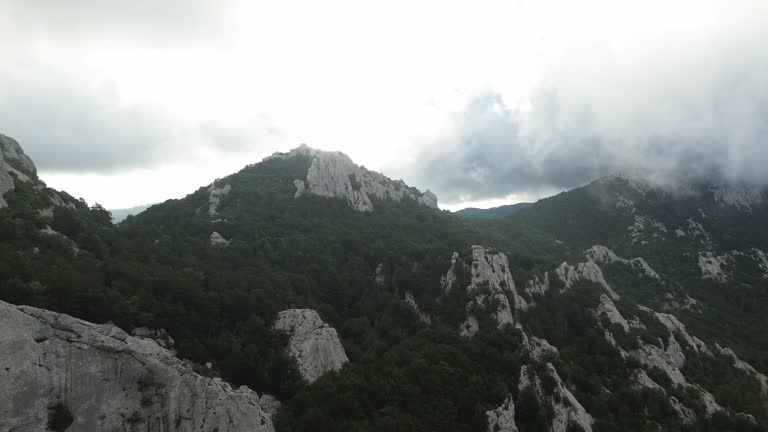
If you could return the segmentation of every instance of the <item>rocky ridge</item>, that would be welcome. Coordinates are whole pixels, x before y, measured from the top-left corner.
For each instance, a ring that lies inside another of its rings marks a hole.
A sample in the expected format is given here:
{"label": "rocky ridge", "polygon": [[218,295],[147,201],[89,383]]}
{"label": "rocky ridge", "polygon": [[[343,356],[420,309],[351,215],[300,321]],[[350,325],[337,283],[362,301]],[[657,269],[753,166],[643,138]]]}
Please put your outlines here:
{"label": "rocky ridge", "polygon": [[429,190],[422,193],[400,181],[394,181],[381,174],[357,165],[345,154],[341,152],[332,152],[313,149],[305,145],[301,146],[286,153],[276,153],[264,160],[279,158],[285,159],[297,156],[309,157],[311,161],[305,179],[294,179],[296,190],[294,197],[298,198],[306,194],[345,199],[354,210],[362,212],[373,211],[373,205],[372,198],[392,200],[398,202],[406,199],[410,199],[428,207],[437,208],[437,197]]}
{"label": "rocky ridge", "polygon": [[[564,384],[553,364],[548,362],[541,373],[531,366],[522,366],[519,381],[519,391],[521,392],[528,388],[532,389],[536,397],[541,403],[550,405],[553,413],[550,428],[551,432],[566,432],[571,424],[578,425],[584,432],[591,432],[594,421],[592,417]],[[550,380],[554,384],[552,390],[548,393],[542,383],[543,379]],[[543,374],[547,375],[544,379]]]}
{"label": "rocky ridge", "polygon": [[[460,333],[464,336],[474,336],[479,329],[477,318],[473,316],[470,311],[473,306],[485,306],[492,303],[497,303],[496,310],[493,314],[499,327],[509,324],[514,324],[517,311],[527,308],[527,303],[517,292],[512,276],[509,270],[509,263],[505,254],[482,246],[474,245],[472,249],[471,282],[466,288],[469,295],[474,295],[474,299],[467,305],[468,317],[460,326]],[[452,265],[450,275],[456,263],[452,256]],[[448,275],[445,280],[449,280]]]}
{"label": "rocky ridge", "polygon": [[[705,414],[709,416],[724,409],[717,402],[712,394],[698,384],[689,382],[683,373],[684,367],[690,355],[699,357],[699,361],[707,361],[720,357],[726,359],[735,368],[752,377],[764,386],[765,376],[757,371],[752,366],[738,358],[733,351],[716,344],[711,348],[702,340],[688,333],[684,324],[674,315],[657,312],[645,307],[639,306],[638,311],[649,319],[654,320],[666,328],[667,334],[656,343],[650,343],[639,338],[636,343],[637,347],[628,351],[617,343],[612,330],[605,328],[605,336],[609,343],[618,349],[623,358],[633,357],[646,368],[658,368],[668,377],[673,386],[681,388],[698,395],[700,403],[703,407]],[[626,320],[607,296],[601,296],[601,302],[595,310],[595,314],[598,318],[598,325],[602,325],[600,319],[604,317],[609,323],[618,325],[627,335],[632,328],[646,328],[641,320],[634,316],[631,320]],[[694,422],[696,418],[691,409],[685,407],[676,399],[670,396],[670,404],[676,411],[683,422],[689,424]],[[635,380],[639,386],[647,388],[661,388],[643,371],[636,371]]]}
{"label": "rocky ridge", "polygon": [[631,268],[637,271],[642,275],[655,280],[661,280],[661,278],[656,271],[654,271],[646,261],[640,257],[633,258],[628,260],[620,257],[607,247],[599,245],[595,245],[585,251],[585,254],[588,258],[597,263],[618,263],[629,266]]}
{"label": "rocky ridge", "polygon": [[180,360],[153,340],[133,337],[111,324],[99,325],[50,311],[0,302],[0,387],[4,390],[0,395],[0,432],[35,432],[45,430],[51,410],[69,413],[72,419],[67,432],[85,431],[140,430],[152,432],[270,432],[274,430],[271,418],[277,405],[272,397],[260,397],[245,386],[235,389],[222,380],[203,377],[193,372],[191,364]]}
{"label": "rocky ridge", "polygon": [[288,353],[296,361],[299,371],[304,379],[311,383],[326,373],[339,370],[349,361],[335,329],[325,323],[316,311],[309,309],[289,309],[279,313],[278,317],[273,326],[276,330],[287,332],[290,336],[288,347]]}

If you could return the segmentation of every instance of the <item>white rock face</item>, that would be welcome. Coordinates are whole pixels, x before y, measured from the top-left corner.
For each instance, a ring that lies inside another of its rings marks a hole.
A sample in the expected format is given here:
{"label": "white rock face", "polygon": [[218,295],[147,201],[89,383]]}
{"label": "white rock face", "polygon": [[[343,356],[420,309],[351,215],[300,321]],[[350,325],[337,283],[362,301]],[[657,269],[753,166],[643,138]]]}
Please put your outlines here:
{"label": "white rock face", "polygon": [[515,421],[515,406],[511,396],[506,399],[502,405],[493,410],[486,412],[488,425],[487,432],[518,432]]}
{"label": "white rock face", "polygon": [[650,378],[647,374],[645,370],[639,369],[633,373],[632,380],[636,386],[641,388],[656,389],[664,389]]}
{"label": "white rock face", "polygon": [[209,189],[209,207],[208,212],[210,217],[215,217],[218,211],[218,207],[223,196],[227,195],[231,190],[231,185],[228,184],[220,188],[216,186],[215,182],[210,185]]}
{"label": "white rock face", "polygon": [[300,155],[311,157],[311,164],[306,175],[306,183],[298,178],[294,183],[297,188],[295,195],[296,199],[306,193],[327,197],[345,199],[352,208],[358,211],[364,212],[373,210],[373,204],[370,198],[387,199],[399,202],[405,199],[410,199],[432,208],[437,208],[437,198],[432,192],[428,191],[421,193],[417,190],[409,187],[402,181],[394,181],[377,172],[370,171],[356,164],[344,153],[323,151],[310,148],[305,144],[287,153],[277,153],[264,160],[279,158],[284,159]]}
{"label": "white rock face", "polygon": [[226,239],[217,232],[215,232],[215,231],[211,233],[210,238],[210,244],[215,247],[225,247],[229,245],[230,241]]}
{"label": "white rock face", "polygon": [[324,323],[316,311],[309,309],[289,309],[279,313],[274,326],[275,330],[285,331],[290,335],[288,351],[292,358],[296,361],[300,373],[309,383],[313,382],[327,372],[340,370],[349,361],[335,329]]}
{"label": "white rock face", "polygon": [[[695,412],[689,408],[685,407],[678,399],[672,396],[667,399],[677,415],[683,423],[683,424],[690,425],[695,423],[697,419]],[[643,369],[637,371],[633,374],[632,379],[635,383],[635,388],[646,388],[660,391],[666,395],[668,393],[664,389],[649,377]]]}
{"label": "white rock face", "polygon": [[411,292],[406,292],[405,297],[405,302],[410,306],[411,306],[419,319],[421,321],[427,324],[431,323],[431,319],[429,315],[425,314],[420,308],[417,303],[414,297]]}
{"label": "white rock face", "polygon": [[528,293],[532,295],[535,294],[540,296],[544,296],[547,291],[549,290],[550,286],[549,276],[549,272],[545,272],[543,281],[537,275],[531,280],[529,280],[525,288]]}
{"label": "white rock face", "polygon": [[24,152],[18,142],[11,138],[4,135],[0,134],[0,152],[2,155],[3,160],[10,161],[14,161],[24,169],[34,175],[37,174],[36,168],[33,162]]}
{"label": "white rock face", "polygon": [[555,386],[552,394],[545,394],[542,385],[542,380],[530,366],[522,366],[519,384],[519,391],[529,387],[533,389],[540,403],[550,405],[554,415],[549,429],[553,432],[566,432],[569,424],[573,423],[578,425],[586,432],[592,432],[593,418],[589,415],[581,404],[567,388],[562,381],[553,365],[549,362],[546,366],[546,372],[555,382]]}
{"label": "white rock face", "polygon": [[557,348],[553,346],[545,339],[544,339],[533,336],[530,337],[526,346],[525,347],[525,352],[527,352],[531,359],[538,362],[545,360],[550,357],[556,357],[559,353]]}
{"label": "white rock face", "polygon": [[698,264],[702,274],[702,278],[707,279],[711,279],[721,283],[726,282],[728,278],[723,267],[729,262],[729,257],[723,256],[717,256],[710,252],[699,253]]}
{"label": "white rock face", "polygon": [[13,139],[4,135],[0,134],[0,208],[6,207],[7,203],[3,197],[5,193],[14,190],[15,186],[13,174],[21,181],[30,181],[29,176],[13,167],[13,163],[36,176],[36,168],[33,162],[23,151],[20,145]]}
{"label": "white rock face", "polygon": [[600,298],[600,302],[595,312],[598,317],[605,317],[612,323],[620,325],[627,334],[630,330],[630,326],[628,322],[616,308],[612,300],[606,295],[602,294]]}
{"label": "white rock face", "polygon": [[[483,306],[493,303],[497,304],[494,314],[499,327],[509,324],[514,324],[517,311],[527,307],[525,300],[518,294],[510,271],[507,256],[501,253],[476,245],[472,247],[473,259],[471,270],[471,282],[466,291],[475,297],[467,306],[468,311],[474,304]],[[477,319],[465,321],[461,326],[460,331],[471,337],[477,330]],[[452,258],[452,268],[455,263]],[[514,303],[510,304],[510,297]]]}
{"label": "white rock face", "polygon": [[593,282],[601,286],[614,300],[618,300],[620,297],[609,285],[605,279],[601,269],[594,261],[589,260],[584,263],[580,263],[575,266],[568,265],[567,262],[563,262],[555,271],[558,276],[565,284],[565,289],[569,289],[576,282],[580,280],[585,280]]}
{"label": "white rock face", "polygon": [[595,245],[585,251],[585,255],[594,262],[601,263],[618,263],[630,266],[644,276],[657,280],[661,279],[657,272],[655,272],[643,258],[639,257],[629,260],[622,258],[617,255],[610,249],[604,246],[599,245]]}
{"label": "white rock face", "polygon": [[449,292],[453,287],[457,279],[456,272],[456,266],[462,263],[458,263],[459,257],[458,252],[453,252],[451,259],[451,266],[445,275],[441,279],[441,285],[445,293]]}
{"label": "white rock face", "polygon": [[153,432],[265,432],[274,430],[270,414],[261,406],[259,396],[245,386],[235,389],[219,379],[210,379],[197,375],[188,363],[183,362],[151,340],[131,337],[115,326],[94,324],[65,315],[25,306],[15,306],[0,301],[0,389],[0,431],[35,432],[46,430],[48,408],[60,403],[71,413],[74,420],[67,432],[143,430]]}

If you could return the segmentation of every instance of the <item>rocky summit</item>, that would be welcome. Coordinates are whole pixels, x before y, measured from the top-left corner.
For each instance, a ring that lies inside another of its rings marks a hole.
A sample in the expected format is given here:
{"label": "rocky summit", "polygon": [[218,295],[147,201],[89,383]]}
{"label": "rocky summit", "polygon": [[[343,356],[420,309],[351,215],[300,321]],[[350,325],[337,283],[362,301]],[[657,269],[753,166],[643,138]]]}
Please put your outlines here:
{"label": "rocky summit", "polygon": [[285,153],[276,153],[266,159],[282,158],[282,159],[300,156],[309,157],[311,163],[304,178],[293,180],[296,187],[295,197],[299,198],[306,193],[327,197],[344,198],[355,211],[367,212],[373,210],[372,198],[399,201],[406,199],[414,200],[428,207],[437,208],[437,197],[429,190],[423,193],[406,185],[403,181],[394,181],[379,173],[368,170],[361,166],[356,165],[346,154],[339,152],[332,152],[317,150],[304,145]]}

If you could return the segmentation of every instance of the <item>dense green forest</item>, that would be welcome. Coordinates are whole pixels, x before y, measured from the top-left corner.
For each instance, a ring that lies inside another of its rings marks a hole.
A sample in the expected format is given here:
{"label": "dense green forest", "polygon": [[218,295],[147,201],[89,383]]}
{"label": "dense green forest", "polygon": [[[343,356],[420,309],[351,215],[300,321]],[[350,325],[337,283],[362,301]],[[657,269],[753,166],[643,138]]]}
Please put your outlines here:
{"label": "dense green forest", "polygon": [[[683,290],[703,303],[700,310],[674,310],[696,336],[729,346],[759,370],[768,371],[768,343],[765,339],[768,282],[748,267],[736,269],[729,289],[701,278],[689,243],[681,240],[634,245],[624,235],[633,215],[619,213],[602,198],[622,191],[649,214],[673,228],[703,205],[699,201],[642,195],[621,183],[600,184],[558,195],[496,220],[465,219],[412,201],[375,200],[373,213],[354,212],[343,200],[309,196],[295,199],[293,180],[305,178],[310,161],[304,157],[265,160],[215,183],[230,185],[232,192],[220,198],[215,219],[209,213],[209,190],[203,187],[183,199],[167,201],[114,226],[106,209],[63,195],[70,206],[54,206],[50,214],[39,211],[50,206],[44,190],[20,181],[5,196],[9,206],[0,210],[0,299],[66,313],[95,322],[113,322],[126,329],[142,326],[166,329],[176,341],[179,356],[202,364],[210,361],[225,380],[276,396],[284,404],[275,421],[279,431],[485,431],[486,414],[518,390],[521,365],[544,366],[526,353],[520,328],[494,325],[494,304],[474,310],[482,330],[473,338],[460,337],[457,329],[467,314],[469,273],[458,266],[458,288],[446,293],[440,283],[455,250],[468,269],[472,263],[471,245],[479,244],[504,252],[518,287],[565,262],[584,262],[583,249],[602,243],[629,257],[642,256],[664,276],[664,282],[649,282],[616,263],[602,266],[606,277],[623,298],[616,305],[631,316],[637,303],[661,310],[669,307],[667,293]],[[565,292],[553,278],[554,287],[518,316],[525,333],[547,339],[561,354],[550,360],[595,421],[594,431],[648,430],[737,431],[764,430],[768,416],[757,384],[732,371],[731,365],[702,361],[689,361],[685,374],[712,391],[726,410],[707,418],[698,407],[698,423],[683,425],[663,392],[633,388],[630,375],[641,366],[608,343],[593,311],[602,292],[594,283],[581,282]],[[303,381],[285,350],[286,336],[270,329],[277,312],[290,307],[312,307],[339,332],[351,364],[309,385]],[[731,250],[768,245],[764,208],[747,215],[710,206],[708,225],[714,241]],[[551,408],[522,391],[516,417],[520,431],[548,430]],[[423,311],[436,319],[425,325],[402,299],[406,292],[412,293]],[[697,406],[696,400],[660,378],[657,382],[688,406]],[[214,230],[230,241],[227,247],[214,247],[208,238]],[[644,337],[653,342],[653,320],[647,319]],[[380,264],[385,271],[385,283],[377,283],[374,276]],[[734,414],[748,411],[757,423]]]}

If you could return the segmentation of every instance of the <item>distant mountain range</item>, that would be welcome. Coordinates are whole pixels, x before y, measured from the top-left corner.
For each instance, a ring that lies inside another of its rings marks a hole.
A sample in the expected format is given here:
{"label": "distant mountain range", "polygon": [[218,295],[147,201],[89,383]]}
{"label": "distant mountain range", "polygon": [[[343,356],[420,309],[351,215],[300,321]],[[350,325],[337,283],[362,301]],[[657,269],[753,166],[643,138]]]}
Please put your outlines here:
{"label": "distant mountain range", "polygon": [[109,209],[109,211],[112,215],[112,219],[114,223],[119,223],[126,219],[130,215],[137,215],[142,212],[154,204],[148,204],[146,205],[141,205],[129,208],[117,209]]}
{"label": "distant mountain range", "polygon": [[505,205],[486,209],[474,208],[466,208],[455,212],[457,215],[468,218],[485,219],[503,218],[529,206],[532,203],[515,203],[517,204]]}

